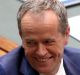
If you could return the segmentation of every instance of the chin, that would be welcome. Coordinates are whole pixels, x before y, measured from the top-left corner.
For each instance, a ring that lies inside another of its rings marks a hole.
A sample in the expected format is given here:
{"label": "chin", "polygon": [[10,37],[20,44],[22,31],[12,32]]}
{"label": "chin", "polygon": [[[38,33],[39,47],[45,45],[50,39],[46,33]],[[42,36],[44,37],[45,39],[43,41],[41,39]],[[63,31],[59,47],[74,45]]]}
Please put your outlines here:
{"label": "chin", "polygon": [[42,66],[43,65],[38,66],[40,65],[34,66],[34,69],[40,73],[42,73],[46,75],[46,74],[55,73],[56,73],[59,68],[59,65],[55,64],[56,65],[52,66],[53,64],[52,65],[50,64],[46,65]]}
{"label": "chin", "polygon": [[53,71],[53,69],[47,67],[47,68],[42,67],[44,68],[41,67],[36,69],[39,73],[49,73]]}

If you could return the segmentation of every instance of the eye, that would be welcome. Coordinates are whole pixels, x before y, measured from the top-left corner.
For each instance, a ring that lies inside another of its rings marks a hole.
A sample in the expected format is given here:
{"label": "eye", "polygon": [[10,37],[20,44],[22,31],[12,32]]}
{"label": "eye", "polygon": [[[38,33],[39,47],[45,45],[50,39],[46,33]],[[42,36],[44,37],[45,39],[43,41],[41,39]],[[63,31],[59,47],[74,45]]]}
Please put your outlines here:
{"label": "eye", "polygon": [[52,45],[56,42],[52,39],[46,39],[43,43],[47,45]]}
{"label": "eye", "polygon": [[37,44],[37,42],[33,40],[27,40],[26,42],[26,46],[31,47],[38,45]]}

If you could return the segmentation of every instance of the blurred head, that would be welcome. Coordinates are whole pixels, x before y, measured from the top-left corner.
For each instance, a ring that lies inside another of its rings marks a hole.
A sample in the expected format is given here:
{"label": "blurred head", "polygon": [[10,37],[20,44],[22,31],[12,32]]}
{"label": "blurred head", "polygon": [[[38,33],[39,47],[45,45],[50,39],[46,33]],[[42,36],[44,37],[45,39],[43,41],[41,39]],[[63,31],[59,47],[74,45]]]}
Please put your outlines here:
{"label": "blurred head", "polygon": [[53,73],[53,74],[57,72],[62,58],[63,57],[64,47],[67,43],[69,35],[69,28],[67,18],[67,13],[65,8],[62,3],[58,2],[60,1],[48,0],[28,0],[24,3],[23,3],[18,12],[18,16],[17,16],[19,32],[22,40],[22,45],[24,49],[25,53],[25,55],[27,58],[32,67],[39,72],[42,73],[48,74]]}

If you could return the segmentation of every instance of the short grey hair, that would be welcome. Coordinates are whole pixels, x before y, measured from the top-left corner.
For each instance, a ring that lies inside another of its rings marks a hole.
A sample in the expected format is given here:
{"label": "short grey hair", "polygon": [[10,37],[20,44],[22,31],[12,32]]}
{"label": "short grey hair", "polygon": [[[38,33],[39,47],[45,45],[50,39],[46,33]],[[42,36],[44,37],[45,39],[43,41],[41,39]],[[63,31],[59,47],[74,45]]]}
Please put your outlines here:
{"label": "short grey hair", "polygon": [[55,13],[58,17],[60,25],[59,27],[59,31],[63,34],[65,34],[66,29],[68,25],[67,12],[66,8],[65,7],[62,3],[57,0],[26,0],[21,6],[19,9],[18,13],[17,14],[18,27],[20,32],[21,32],[21,20],[25,13],[29,12],[27,11],[37,12],[38,13],[44,10],[49,9],[50,9],[55,12]]}

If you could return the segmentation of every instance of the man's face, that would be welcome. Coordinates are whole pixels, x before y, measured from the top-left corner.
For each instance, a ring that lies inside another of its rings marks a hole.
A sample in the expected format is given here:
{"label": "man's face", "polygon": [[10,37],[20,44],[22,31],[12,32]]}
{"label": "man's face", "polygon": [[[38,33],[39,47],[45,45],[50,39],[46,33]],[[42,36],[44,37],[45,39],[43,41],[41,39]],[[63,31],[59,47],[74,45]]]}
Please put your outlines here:
{"label": "man's face", "polygon": [[59,29],[59,23],[58,19],[56,15],[53,11],[49,10],[45,10],[47,11],[44,11],[38,14],[39,13],[33,13],[29,12],[24,15],[21,21],[21,27],[22,33],[21,38],[22,36],[22,44],[25,51],[25,55],[27,58],[32,67],[39,72],[44,73],[48,73],[54,71],[52,72],[56,72],[60,64],[60,61],[63,55],[64,47],[66,41],[67,41],[66,37],[67,37],[66,35],[64,36],[60,33],[58,29]]}

